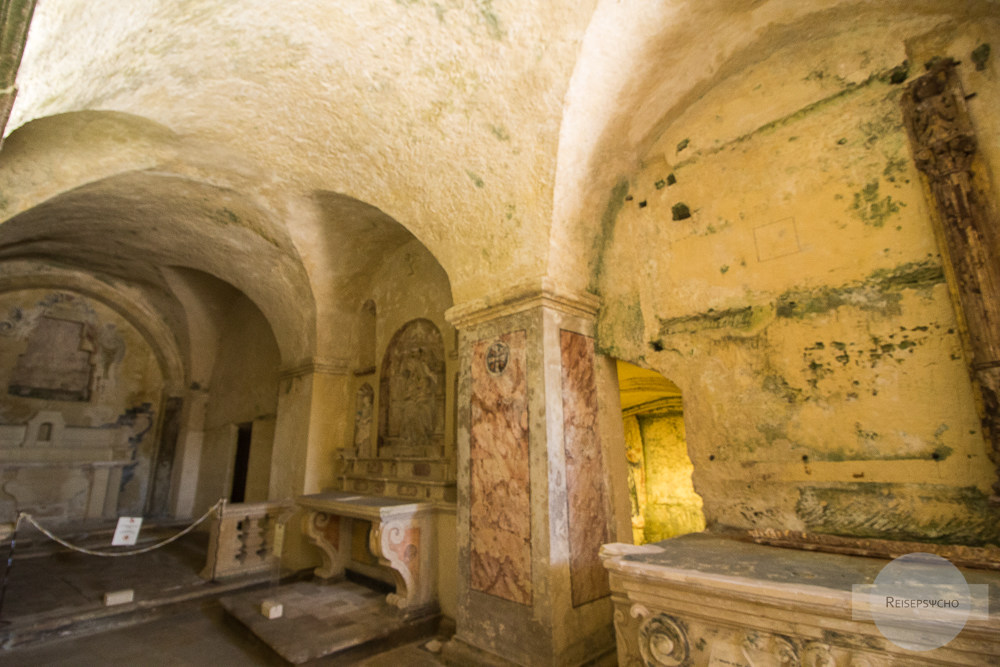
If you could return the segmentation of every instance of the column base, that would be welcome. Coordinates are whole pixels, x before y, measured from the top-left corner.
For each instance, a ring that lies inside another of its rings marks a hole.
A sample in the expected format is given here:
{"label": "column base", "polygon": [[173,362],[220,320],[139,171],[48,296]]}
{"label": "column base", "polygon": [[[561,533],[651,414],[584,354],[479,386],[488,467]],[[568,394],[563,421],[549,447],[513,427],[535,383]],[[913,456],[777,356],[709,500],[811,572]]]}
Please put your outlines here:
{"label": "column base", "polygon": [[523,664],[514,662],[471,644],[455,635],[442,649],[441,658],[445,664],[454,667],[464,667],[471,665],[490,667],[522,667],[535,665],[548,667],[554,665],[569,667],[614,667],[618,665],[616,644],[612,643],[578,661],[568,661],[564,658],[540,655],[533,656],[531,661]]}

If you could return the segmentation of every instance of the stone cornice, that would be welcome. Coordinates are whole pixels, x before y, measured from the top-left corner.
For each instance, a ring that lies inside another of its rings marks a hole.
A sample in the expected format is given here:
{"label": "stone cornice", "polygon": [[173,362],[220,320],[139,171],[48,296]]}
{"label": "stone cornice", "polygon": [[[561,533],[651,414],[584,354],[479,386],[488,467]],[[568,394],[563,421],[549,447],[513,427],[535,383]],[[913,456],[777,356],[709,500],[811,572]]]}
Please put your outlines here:
{"label": "stone cornice", "polygon": [[347,375],[350,371],[350,361],[342,358],[324,358],[316,357],[301,361],[283,368],[279,372],[279,377],[283,380],[313,374],[336,375]]}
{"label": "stone cornice", "polygon": [[595,317],[600,305],[600,299],[596,295],[574,292],[560,288],[547,279],[541,279],[522,283],[488,296],[463,303],[450,308],[445,314],[446,319],[456,328],[464,329],[500,318],[540,307],[545,307],[572,315],[590,319]]}

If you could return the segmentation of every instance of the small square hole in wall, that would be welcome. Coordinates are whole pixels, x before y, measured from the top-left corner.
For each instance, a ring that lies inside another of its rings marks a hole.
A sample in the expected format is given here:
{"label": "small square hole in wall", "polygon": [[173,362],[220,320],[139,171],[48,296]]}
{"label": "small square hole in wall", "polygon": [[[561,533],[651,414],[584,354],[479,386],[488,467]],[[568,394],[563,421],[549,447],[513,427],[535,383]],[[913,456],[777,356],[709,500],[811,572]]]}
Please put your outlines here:
{"label": "small square hole in wall", "polygon": [[758,259],[761,262],[800,252],[801,248],[799,244],[794,218],[789,217],[775,222],[760,226],[754,229],[754,236]]}

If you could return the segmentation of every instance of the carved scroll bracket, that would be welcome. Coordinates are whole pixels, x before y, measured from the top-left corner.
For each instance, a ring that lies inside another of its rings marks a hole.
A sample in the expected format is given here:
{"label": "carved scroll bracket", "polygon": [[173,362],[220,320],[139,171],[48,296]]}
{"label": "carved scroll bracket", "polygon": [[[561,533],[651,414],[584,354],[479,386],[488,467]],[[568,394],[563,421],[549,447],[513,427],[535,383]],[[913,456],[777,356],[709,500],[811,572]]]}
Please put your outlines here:
{"label": "carved scroll bracket", "polygon": [[299,497],[296,502],[306,510],[303,522],[303,530],[307,537],[320,548],[324,563],[313,572],[319,577],[328,578],[341,576],[350,563],[351,539],[350,525],[352,518],[371,522],[372,527],[368,535],[369,549],[381,565],[391,571],[397,590],[387,596],[387,603],[410,617],[436,611],[436,562],[434,550],[433,508],[430,503],[413,503],[396,499],[336,492],[328,492]]}

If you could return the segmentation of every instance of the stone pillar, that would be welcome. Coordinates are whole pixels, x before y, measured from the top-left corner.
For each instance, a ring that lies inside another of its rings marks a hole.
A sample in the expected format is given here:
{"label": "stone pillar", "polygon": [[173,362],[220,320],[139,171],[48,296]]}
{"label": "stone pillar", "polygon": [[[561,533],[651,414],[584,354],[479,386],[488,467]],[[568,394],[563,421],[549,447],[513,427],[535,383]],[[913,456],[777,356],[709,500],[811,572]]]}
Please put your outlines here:
{"label": "stone pillar", "polygon": [[1000,223],[987,169],[978,156],[978,137],[965,105],[966,98],[955,70],[958,63],[950,59],[942,59],[928,64],[929,72],[909,84],[902,99],[903,112],[916,164],[927,179],[931,203],[936,208],[939,245],[953,293],[957,295],[956,312],[966,349],[971,377],[978,391],[978,408],[997,474],[991,501],[1000,507]]}
{"label": "stone pillar", "polygon": [[170,514],[175,518],[192,518],[197,491],[199,471],[204,434],[204,423],[209,391],[200,388],[188,390],[183,398],[180,419],[180,428],[172,473],[170,500]]}
{"label": "stone pillar", "polygon": [[354,410],[349,394],[348,365],[344,360],[312,360],[282,371],[279,386],[279,393],[269,489],[269,500],[291,499],[301,494],[318,492],[335,485],[340,451],[346,443],[346,425],[352,422]]}
{"label": "stone pillar", "polygon": [[[335,486],[341,463],[341,450],[348,441],[349,425],[353,423],[354,409],[346,360],[326,359],[313,359],[281,371],[268,497],[270,501],[290,500],[304,494],[316,493]],[[283,556],[283,566],[296,570],[314,566],[320,556],[299,531],[299,521],[290,521]]]}
{"label": "stone pillar", "polygon": [[[458,664],[489,662],[499,657],[519,665],[578,665],[614,651],[610,590],[598,554],[601,544],[631,538],[626,489],[613,489],[610,479],[625,480],[624,444],[616,377],[612,361],[595,354],[592,334],[598,299],[591,296],[567,296],[548,290],[534,290],[510,296],[497,305],[478,304],[453,308],[447,314],[460,333],[460,375],[457,424],[458,480],[457,534],[459,569],[457,631],[446,652],[446,660]],[[615,465],[623,469],[616,475],[609,472]]]}

